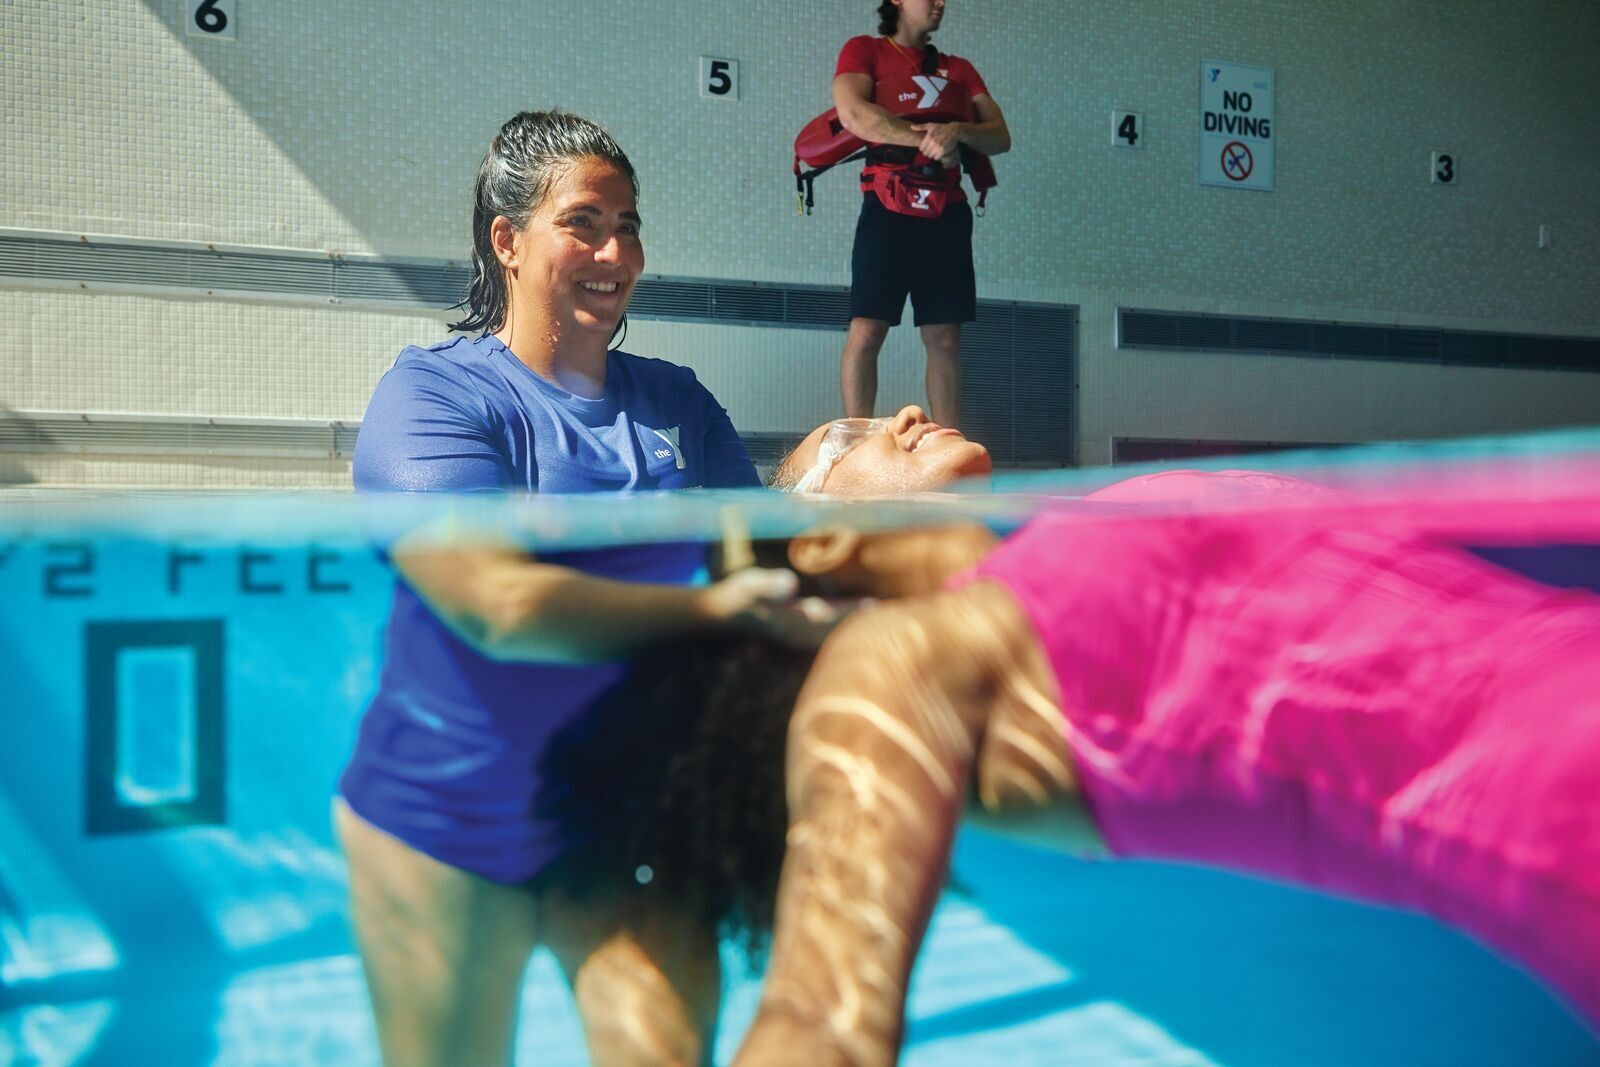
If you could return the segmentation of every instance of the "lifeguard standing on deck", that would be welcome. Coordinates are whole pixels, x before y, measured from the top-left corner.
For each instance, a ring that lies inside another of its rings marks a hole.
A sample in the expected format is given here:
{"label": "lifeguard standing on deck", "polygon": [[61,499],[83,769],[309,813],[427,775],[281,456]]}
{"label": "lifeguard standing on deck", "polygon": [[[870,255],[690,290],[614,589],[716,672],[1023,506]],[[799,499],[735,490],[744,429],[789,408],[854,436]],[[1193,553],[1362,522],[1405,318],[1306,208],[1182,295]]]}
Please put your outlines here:
{"label": "lifeguard standing on deck", "polygon": [[[974,66],[965,59],[937,52],[929,42],[944,15],[945,0],[886,0],[878,6],[881,37],[859,36],[847,41],[840,53],[832,90],[839,120],[847,130],[871,144],[863,177],[864,196],[852,253],[851,321],[841,363],[841,386],[847,416],[872,417],[876,396],[878,355],[889,328],[899,323],[908,293],[927,355],[926,386],[932,419],[948,427],[960,424],[961,373],[960,350],[961,324],[975,319],[976,299],[971,241],[972,213],[959,182],[963,149],[991,156],[1007,151],[1012,141],[1003,115]],[[948,122],[919,116],[947,111],[969,117]],[[888,83],[904,83],[904,91],[886,95],[879,91]]]}

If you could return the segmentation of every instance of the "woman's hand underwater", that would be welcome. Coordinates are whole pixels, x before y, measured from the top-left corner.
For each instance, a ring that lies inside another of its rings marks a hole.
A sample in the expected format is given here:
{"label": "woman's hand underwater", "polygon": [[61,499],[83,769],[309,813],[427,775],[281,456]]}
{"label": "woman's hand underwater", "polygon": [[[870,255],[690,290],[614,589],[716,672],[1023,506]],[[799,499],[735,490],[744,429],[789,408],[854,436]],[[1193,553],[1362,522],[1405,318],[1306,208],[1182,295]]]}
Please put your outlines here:
{"label": "woman's hand underwater", "polygon": [[788,569],[751,567],[736,572],[704,589],[703,603],[708,616],[714,623],[748,631],[760,632],[796,647],[816,648],[853,606],[854,602],[839,604],[816,597],[797,598],[798,576]]}

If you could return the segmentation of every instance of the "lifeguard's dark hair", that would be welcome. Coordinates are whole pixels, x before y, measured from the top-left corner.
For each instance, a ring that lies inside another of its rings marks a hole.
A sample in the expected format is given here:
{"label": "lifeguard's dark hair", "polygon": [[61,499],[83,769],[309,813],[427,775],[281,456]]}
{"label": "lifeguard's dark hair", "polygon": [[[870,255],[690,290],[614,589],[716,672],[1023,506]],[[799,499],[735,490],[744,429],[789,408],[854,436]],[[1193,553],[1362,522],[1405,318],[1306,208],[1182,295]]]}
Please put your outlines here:
{"label": "lifeguard's dark hair", "polygon": [[479,167],[474,187],[472,231],[472,277],[464,298],[453,307],[466,309],[466,316],[449,327],[454,330],[491,332],[503,326],[509,301],[503,270],[495,255],[490,230],[496,216],[505,216],[517,230],[523,229],[561,172],[581,159],[594,158],[611,163],[628,176],[637,199],[639,192],[638,178],[631,162],[615,140],[597,124],[572,114],[558,111],[523,111],[503,124]]}
{"label": "lifeguard's dark hair", "polygon": [[889,0],[884,0],[878,5],[879,29],[880,36],[892,36],[897,32],[899,19],[899,8]]}

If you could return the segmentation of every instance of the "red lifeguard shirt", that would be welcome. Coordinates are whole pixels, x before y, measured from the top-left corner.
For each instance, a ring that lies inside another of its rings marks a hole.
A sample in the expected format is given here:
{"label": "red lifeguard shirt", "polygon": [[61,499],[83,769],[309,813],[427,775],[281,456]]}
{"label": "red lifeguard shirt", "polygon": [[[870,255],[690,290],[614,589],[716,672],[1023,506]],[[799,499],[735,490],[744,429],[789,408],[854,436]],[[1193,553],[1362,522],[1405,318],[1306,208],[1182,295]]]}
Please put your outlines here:
{"label": "red lifeguard shirt", "polygon": [[[849,39],[842,48],[836,66],[835,77],[844,74],[866,74],[875,82],[890,77],[908,77],[921,74],[925,52],[924,48],[907,48],[894,43],[889,37],[861,35]],[[940,51],[936,75],[961,84],[973,98],[988,92],[986,85],[974,66],[968,60]],[[952,191],[952,201],[957,202],[967,199],[957,180]]]}
{"label": "red lifeguard shirt", "polygon": [[[876,82],[889,76],[907,77],[921,74],[925,49],[900,47],[888,38],[862,35],[850,39],[842,46],[834,76],[852,73],[866,74]],[[963,58],[941,52],[937,75],[961,83],[972,97],[987,93],[987,87],[973,65]]]}

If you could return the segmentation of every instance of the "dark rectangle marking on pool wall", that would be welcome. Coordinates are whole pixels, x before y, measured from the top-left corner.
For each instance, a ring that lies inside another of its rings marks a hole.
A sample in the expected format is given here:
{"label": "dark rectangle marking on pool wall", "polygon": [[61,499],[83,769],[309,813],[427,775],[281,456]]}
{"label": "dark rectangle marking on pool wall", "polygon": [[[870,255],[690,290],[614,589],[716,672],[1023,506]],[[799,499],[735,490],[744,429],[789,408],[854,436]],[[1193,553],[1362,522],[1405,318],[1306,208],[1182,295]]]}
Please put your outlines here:
{"label": "dark rectangle marking on pool wall", "polygon": [[[85,696],[85,834],[95,836],[156,831],[189,826],[222,824],[226,819],[224,653],[225,627],[222,619],[87,622],[84,632]],[[119,662],[125,652],[168,649],[188,653],[190,691],[177,695],[193,713],[187,716],[189,736],[173,736],[172,745],[187,748],[188,759],[177,761],[189,767],[192,778],[181,799],[160,799],[145,803],[130,798],[119,779],[125,766],[123,716],[134,713],[119,685]]]}

